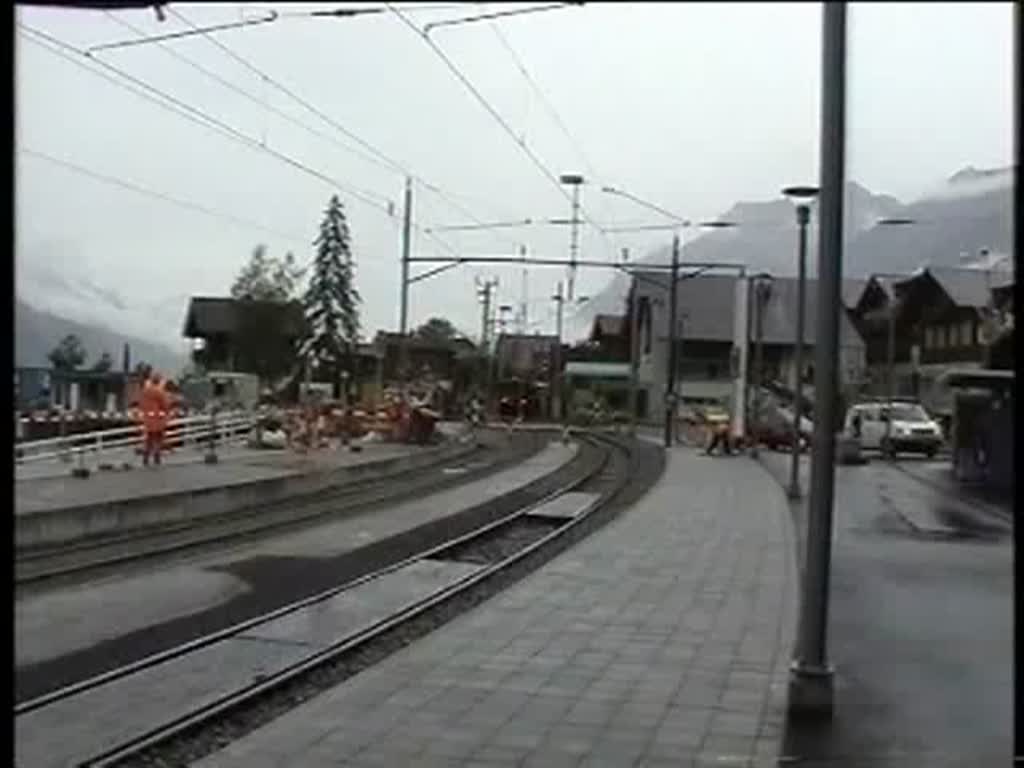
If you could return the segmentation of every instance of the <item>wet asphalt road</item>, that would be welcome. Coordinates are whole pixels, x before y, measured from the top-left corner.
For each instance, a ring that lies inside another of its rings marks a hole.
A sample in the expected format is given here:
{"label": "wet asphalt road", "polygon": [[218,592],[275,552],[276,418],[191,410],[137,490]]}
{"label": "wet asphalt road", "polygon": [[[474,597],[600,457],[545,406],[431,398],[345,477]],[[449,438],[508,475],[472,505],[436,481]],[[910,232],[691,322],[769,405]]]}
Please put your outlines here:
{"label": "wet asphalt road", "polygon": [[[789,724],[781,764],[825,768],[892,768],[907,766],[1006,766],[1012,761],[1012,551],[1007,524],[984,513],[963,496],[953,498],[876,459],[866,466],[837,467],[829,643],[829,657],[836,670],[835,718],[829,725]],[[789,455],[763,453],[764,463],[777,478],[787,478]],[[806,524],[802,506],[793,505],[801,546]]]}

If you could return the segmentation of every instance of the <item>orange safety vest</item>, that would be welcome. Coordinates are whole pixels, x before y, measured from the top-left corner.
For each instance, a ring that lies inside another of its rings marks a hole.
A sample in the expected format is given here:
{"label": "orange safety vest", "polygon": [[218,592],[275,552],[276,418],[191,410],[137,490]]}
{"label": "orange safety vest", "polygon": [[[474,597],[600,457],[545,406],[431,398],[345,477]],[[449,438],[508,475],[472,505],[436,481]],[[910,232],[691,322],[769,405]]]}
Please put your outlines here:
{"label": "orange safety vest", "polygon": [[169,396],[162,385],[147,380],[144,386],[139,401],[141,419],[145,432],[162,432],[166,430],[170,415],[171,404]]}

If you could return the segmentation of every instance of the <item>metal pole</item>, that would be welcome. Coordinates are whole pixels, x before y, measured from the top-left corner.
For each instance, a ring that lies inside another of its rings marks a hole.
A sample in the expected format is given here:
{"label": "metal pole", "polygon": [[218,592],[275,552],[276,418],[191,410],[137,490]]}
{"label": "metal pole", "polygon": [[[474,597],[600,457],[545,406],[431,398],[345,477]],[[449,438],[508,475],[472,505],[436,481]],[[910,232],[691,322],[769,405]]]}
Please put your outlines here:
{"label": "metal pole", "polygon": [[631,435],[635,436],[637,431],[638,411],[638,384],[639,350],[640,346],[639,340],[640,301],[637,288],[637,280],[633,282],[633,296],[631,305],[630,330],[630,430]]}
{"label": "metal pole", "polygon": [[887,458],[893,459],[895,455],[891,446],[892,412],[893,401],[895,394],[894,364],[895,360],[895,326],[894,321],[895,299],[895,292],[893,283],[890,279],[890,300],[887,315],[887,398],[888,416],[885,423],[885,438],[884,445]]}
{"label": "metal pole", "polygon": [[572,216],[570,234],[570,263],[568,279],[568,288],[567,297],[569,301],[572,301],[574,296],[574,286],[576,271],[576,264],[578,257],[578,240],[579,232],[578,228],[579,220],[579,206],[580,186],[578,183],[573,185]]}
{"label": "metal pole", "polygon": [[405,186],[402,237],[401,276],[400,314],[399,330],[400,334],[399,363],[398,369],[401,379],[405,376],[408,365],[408,347],[407,343],[408,329],[409,274],[410,265],[412,200],[412,179],[407,176]]}
{"label": "metal pole", "polygon": [[668,337],[668,365],[666,377],[664,434],[664,444],[666,449],[671,448],[673,444],[673,430],[675,415],[675,388],[677,357],[676,347],[678,282],[680,239],[678,233],[673,236],[672,255],[672,266],[669,290]]}
{"label": "metal pole", "polygon": [[794,366],[794,412],[792,436],[793,444],[790,470],[789,497],[796,500],[801,494],[799,475],[802,409],[803,359],[803,352],[805,333],[806,252],[807,238],[807,226],[809,221],[810,209],[808,205],[800,204],[796,209],[799,231],[797,305],[797,312]]}
{"label": "metal pole", "polygon": [[556,305],[556,340],[555,363],[553,374],[555,385],[556,418],[560,422],[564,421],[565,408],[563,402],[563,382],[561,353],[563,326],[563,313],[565,298],[563,294],[563,285],[561,281],[557,284],[557,292],[554,298]]}
{"label": "metal pole", "polygon": [[405,187],[402,235],[401,278],[400,317],[399,330],[404,338],[408,330],[409,261],[411,244],[410,239],[412,196],[411,178],[407,178]]}
{"label": "metal pole", "polygon": [[825,3],[823,10],[822,106],[820,120],[821,131],[820,240],[818,259],[819,296],[817,306],[815,357],[815,412],[807,539],[800,621],[796,655],[792,666],[788,702],[793,713],[831,717],[833,709],[833,671],[827,660],[827,628],[836,442],[835,430],[837,399],[839,321],[842,310],[841,293],[843,242],[843,199],[845,183],[846,3]]}
{"label": "metal pole", "polygon": [[763,377],[763,288],[759,280],[755,279],[753,284],[755,313],[754,319],[755,327],[755,372],[752,397],[753,403],[751,415],[751,427],[752,440],[750,448],[750,457],[757,458],[759,454],[759,443],[761,423],[760,412],[760,393]]}

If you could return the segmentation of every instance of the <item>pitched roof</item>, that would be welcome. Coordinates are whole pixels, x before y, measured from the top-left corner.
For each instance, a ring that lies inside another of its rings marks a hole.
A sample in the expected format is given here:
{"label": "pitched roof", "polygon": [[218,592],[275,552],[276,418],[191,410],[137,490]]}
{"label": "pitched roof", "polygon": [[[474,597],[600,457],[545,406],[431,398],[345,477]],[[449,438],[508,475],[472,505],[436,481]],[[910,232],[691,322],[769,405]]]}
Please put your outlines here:
{"label": "pitched roof", "polygon": [[[685,339],[721,342],[732,342],[734,335],[734,317],[736,276],[723,275],[702,275],[680,280],[677,291],[678,309],[684,316],[683,331]],[[792,344],[795,338],[797,295],[797,278],[774,278],[772,292],[764,311],[764,341],[770,344]],[[805,303],[805,340],[808,345],[814,345],[816,336],[817,281],[809,278],[806,282]],[[845,312],[840,315],[841,346],[863,346],[863,341]],[[642,295],[664,295],[667,291],[645,281],[636,283]],[[857,284],[867,281],[849,281],[850,285],[844,285],[844,296],[855,295]],[[655,279],[665,280],[662,272]]]}
{"label": "pitched roof", "polygon": [[591,335],[592,338],[597,335],[606,336],[618,336],[624,333],[625,318],[623,315],[599,314],[594,317]]}
{"label": "pitched roof", "polygon": [[[793,344],[796,334],[796,324],[798,301],[798,280],[794,278],[774,278],[771,295],[764,309],[764,320],[763,337],[765,342],[771,344]],[[808,345],[814,345],[817,337],[818,280],[806,280],[804,303],[805,319],[805,340]],[[863,340],[855,328],[846,312],[840,312],[840,345],[844,347],[856,347],[863,346]]]}
{"label": "pitched roof", "polygon": [[[929,274],[958,307],[983,307],[989,304],[991,290],[1014,284],[1014,276],[1011,270],[986,270],[974,268],[940,267],[926,267],[920,274]],[[903,284],[910,283],[913,278],[908,278]]]}
{"label": "pitched roof", "polygon": [[241,308],[247,305],[258,305],[262,307],[275,308],[280,312],[282,326],[294,333],[300,333],[304,322],[304,317],[301,305],[295,301],[283,304],[277,302],[255,301],[242,301],[231,298],[217,297],[191,297],[186,315],[183,336],[187,338],[197,338],[217,334],[231,334],[237,331]]}

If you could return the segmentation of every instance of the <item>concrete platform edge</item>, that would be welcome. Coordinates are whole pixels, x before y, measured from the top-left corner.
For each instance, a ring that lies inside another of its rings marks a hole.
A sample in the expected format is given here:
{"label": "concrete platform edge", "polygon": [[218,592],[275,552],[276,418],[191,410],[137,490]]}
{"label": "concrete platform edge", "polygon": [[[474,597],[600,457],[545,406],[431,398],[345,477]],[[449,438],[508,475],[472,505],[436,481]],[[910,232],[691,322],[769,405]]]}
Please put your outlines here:
{"label": "concrete platform edge", "polygon": [[330,470],[319,470],[287,476],[105,503],[59,508],[15,517],[15,550],[39,548],[79,542],[86,539],[136,532],[147,527],[182,522],[239,511],[250,507],[313,494],[360,480],[375,479],[420,468],[436,462],[457,459],[472,452],[476,446],[453,441],[407,456],[393,457]]}

